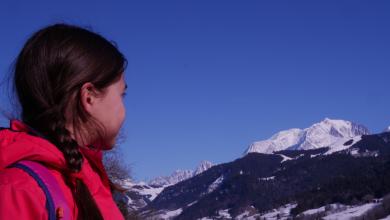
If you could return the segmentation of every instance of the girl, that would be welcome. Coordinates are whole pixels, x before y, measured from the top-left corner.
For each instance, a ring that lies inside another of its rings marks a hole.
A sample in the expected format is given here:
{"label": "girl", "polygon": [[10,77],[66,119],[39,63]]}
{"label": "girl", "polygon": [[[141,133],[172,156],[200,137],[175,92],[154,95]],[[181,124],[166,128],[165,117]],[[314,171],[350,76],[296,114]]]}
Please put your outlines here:
{"label": "girl", "polygon": [[45,166],[55,178],[60,187],[71,213],[71,219],[124,219],[112,198],[110,183],[102,163],[102,150],[109,150],[114,146],[116,137],[125,118],[125,110],[122,98],[127,87],[123,77],[127,61],[114,45],[98,34],[79,27],[65,24],[56,24],[39,30],[29,38],[15,61],[14,70],[14,85],[21,109],[21,120],[11,120],[9,128],[0,130],[0,219],[48,219],[45,194],[36,181],[28,174],[21,169],[11,166],[19,161],[35,161]]}

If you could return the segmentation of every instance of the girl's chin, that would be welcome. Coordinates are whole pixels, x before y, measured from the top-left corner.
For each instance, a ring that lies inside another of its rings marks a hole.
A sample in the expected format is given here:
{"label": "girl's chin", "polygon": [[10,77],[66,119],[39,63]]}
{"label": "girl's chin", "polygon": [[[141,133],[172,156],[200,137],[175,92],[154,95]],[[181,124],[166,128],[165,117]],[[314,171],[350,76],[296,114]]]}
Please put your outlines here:
{"label": "girl's chin", "polygon": [[105,144],[103,145],[102,150],[111,150],[116,146],[116,142],[117,142],[115,138],[109,141]]}
{"label": "girl's chin", "polygon": [[96,142],[92,145],[95,149],[100,150],[110,150],[114,148],[115,144],[115,140],[112,140],[108,141],[102,141]]}
{"label": "girl's chin", "polygon": [[114,147],[114,145],[106,145],[102,148],[100,149],[105,151],[108,150],[112,150]]}

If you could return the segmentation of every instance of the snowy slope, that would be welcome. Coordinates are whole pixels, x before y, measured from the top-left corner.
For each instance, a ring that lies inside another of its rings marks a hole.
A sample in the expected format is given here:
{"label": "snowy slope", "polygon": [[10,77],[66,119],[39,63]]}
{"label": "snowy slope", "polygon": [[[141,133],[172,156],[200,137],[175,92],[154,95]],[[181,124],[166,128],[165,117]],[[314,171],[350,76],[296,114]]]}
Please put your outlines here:
{"label": "snowy slope", "polygon": [[264,153],[272,153],[276,151],[284,150],[299,143],[302,138],[305,132],[301,129],[294,128],[296,129],[291,129],[279,132],[271,137],[270,139],[256,142],[250,145],[247,151],[247,153],[253,152]]}
{"label": "snowy slope", "polygon": [[254,152],[270,154],[277,151],[289,149],[292,150],[301,150],[316,149],[324,147],[330,147],[330,151],[334,152],[348,148],[343,144],[351,139],[354,139],[354,143],[359,139],[358,136],[369,134],[369,132],[367,128],[361,125],[345,120],[337,120],[326,118],[324,120],[305,129],[298,129],[296,128],[282,131],[274,135],[269,139],[252,143],[246,151],[246,154]]}
{"label": "snowy slope", "polygon": [[115,201],[122,201],[127,205],[127,209],[131,212],[136,211],[144,207],[149,203],[154,200],[157,196],[159,194],[164,190],[165,186],[159,187],[150,186],[144,182],[140,182],[136,183],[129,179],[125,179],[121,180],[112,180],[117,184],[118,184],[125,189],[127,189],[125,193],[121,193],[115,192],[113,196],[114,196]]}
{"label": "snowy slope", "polygon": [[[355,218],[362,217],[370,211],[377,207],[382,205],[381,198],[375,202],[371,202],[363,204],[353,206],[340,204],[330,204],[314,209],[306,210],[297,216],[301,219],[319,219],[330,220],[352,220]],[[294,218],[290,213],[291,209],[295,208],[298,204],[287,204],[283,206],[266,212],[261,214],[254,211],[254,206],[247,209],[251,211],[245,211],[241,214],[234,219],[244,220],[243,219],[249,220],[250,219],[265,219],[270,220],[285,219],[285,220]],[[381,219],[389,219],[389,216],[386,217]]]}
{"label": "snowy slope", "polygon": [[135,183],[131,182],[131,180],[123,180],[120,185],[123,187],[128,189],[134,192],[136,192],[140,195],[143,195],[147,197],[150,201],[154,200],[157,196],[165,187],[152,187],[147,184],[148,183],[143,182]]}

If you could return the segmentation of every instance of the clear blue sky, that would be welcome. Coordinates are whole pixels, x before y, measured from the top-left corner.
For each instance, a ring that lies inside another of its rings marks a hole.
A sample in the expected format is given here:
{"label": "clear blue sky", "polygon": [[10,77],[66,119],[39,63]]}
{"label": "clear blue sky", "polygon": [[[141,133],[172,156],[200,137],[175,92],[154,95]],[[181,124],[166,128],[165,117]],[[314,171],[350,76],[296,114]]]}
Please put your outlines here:
{"label": "clear blue sky", "polygon": [[[126,160],[132,165],[135,179],[140,180],[171,173],[175,169],[192,169],[202,160],[209,160],[215,163],[227,162],[240,156],[251,142],[267,138],[278,131],[294,127],[304,128],[326,117],[349,120],[364,124],[373,132],[379,132],[390,124],[390,1],[368,1],[330,1],[272,1],[188,0],[91,1],[12,1],[0,2],[0,77],[4,77],[10,64],[21,48],[28,35],[45,25],[62,21],[74,24],[92,26],[95,31],[116,42],[129,61],[126,79],[129,87],[126,99],[127,115],[124,129],[127,139],[121,146]],[[0,97],[2,107],[9,104],[3,92]],[[8,125],[4,118],[0,117],[1,126]]]}

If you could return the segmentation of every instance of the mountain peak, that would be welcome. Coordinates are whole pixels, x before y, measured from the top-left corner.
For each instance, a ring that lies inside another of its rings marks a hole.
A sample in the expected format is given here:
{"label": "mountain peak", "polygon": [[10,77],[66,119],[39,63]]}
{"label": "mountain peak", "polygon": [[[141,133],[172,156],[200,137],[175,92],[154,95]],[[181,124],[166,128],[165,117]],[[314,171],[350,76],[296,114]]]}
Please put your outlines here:
{"label": "mountain peak", "polygon": [[325,117],[323,121],[324,122],[330,122],[335,120],[333,119],[331,119],[327,117]]}
{"label": "mountain peak", "polygon": [[201,161],[201,162],[195,170],[194,173],[194,175],[197,175],[207,170],[213,166],[213,163],[203,160],[205,161]]}
{"label": "mountain peak", "polygon": [[326,117],[326,118],[319,122],[312,125],[311,127],[316,126],[325,126],[342,127],[348,127],[356,123],[354,123],[350,121],[339,119],[331,119]]}
{"label": "mountain peak", "polygon": [[179,182],[183,181],[201,173],[207,170],[213,166],[214,166],[213,163],[204,160],[200,162],[200,163],[195,170],[178,170],[174,171],[171,175],[158,177],[154,179],[149,182],[150,185],[158,186],[162,186],[173,185]]}
{"label": "mountain peak", "polygon": [[326,118],[325,119],[305,129],[291,129],[279,132],[267,140],[259,141],[252,143],[247,150],[246,153],[256,152],[269,154],[274,152],[288,149],[293,150],[304,149],[302,150],[312,149],[316,149],[324,147],[329,147],[343,139],[347,140],[357,136],[365,135],[370,133],[368,129],[362,125],[357,124],[350,121]]}
{"label": "mountain peak", "polygon": [[325,118],[320,122],[319,123],[338,125],[337,124],[341,125],[340,124],[350,123],[352,122],[340,119],[332,119],[327,117]]}

